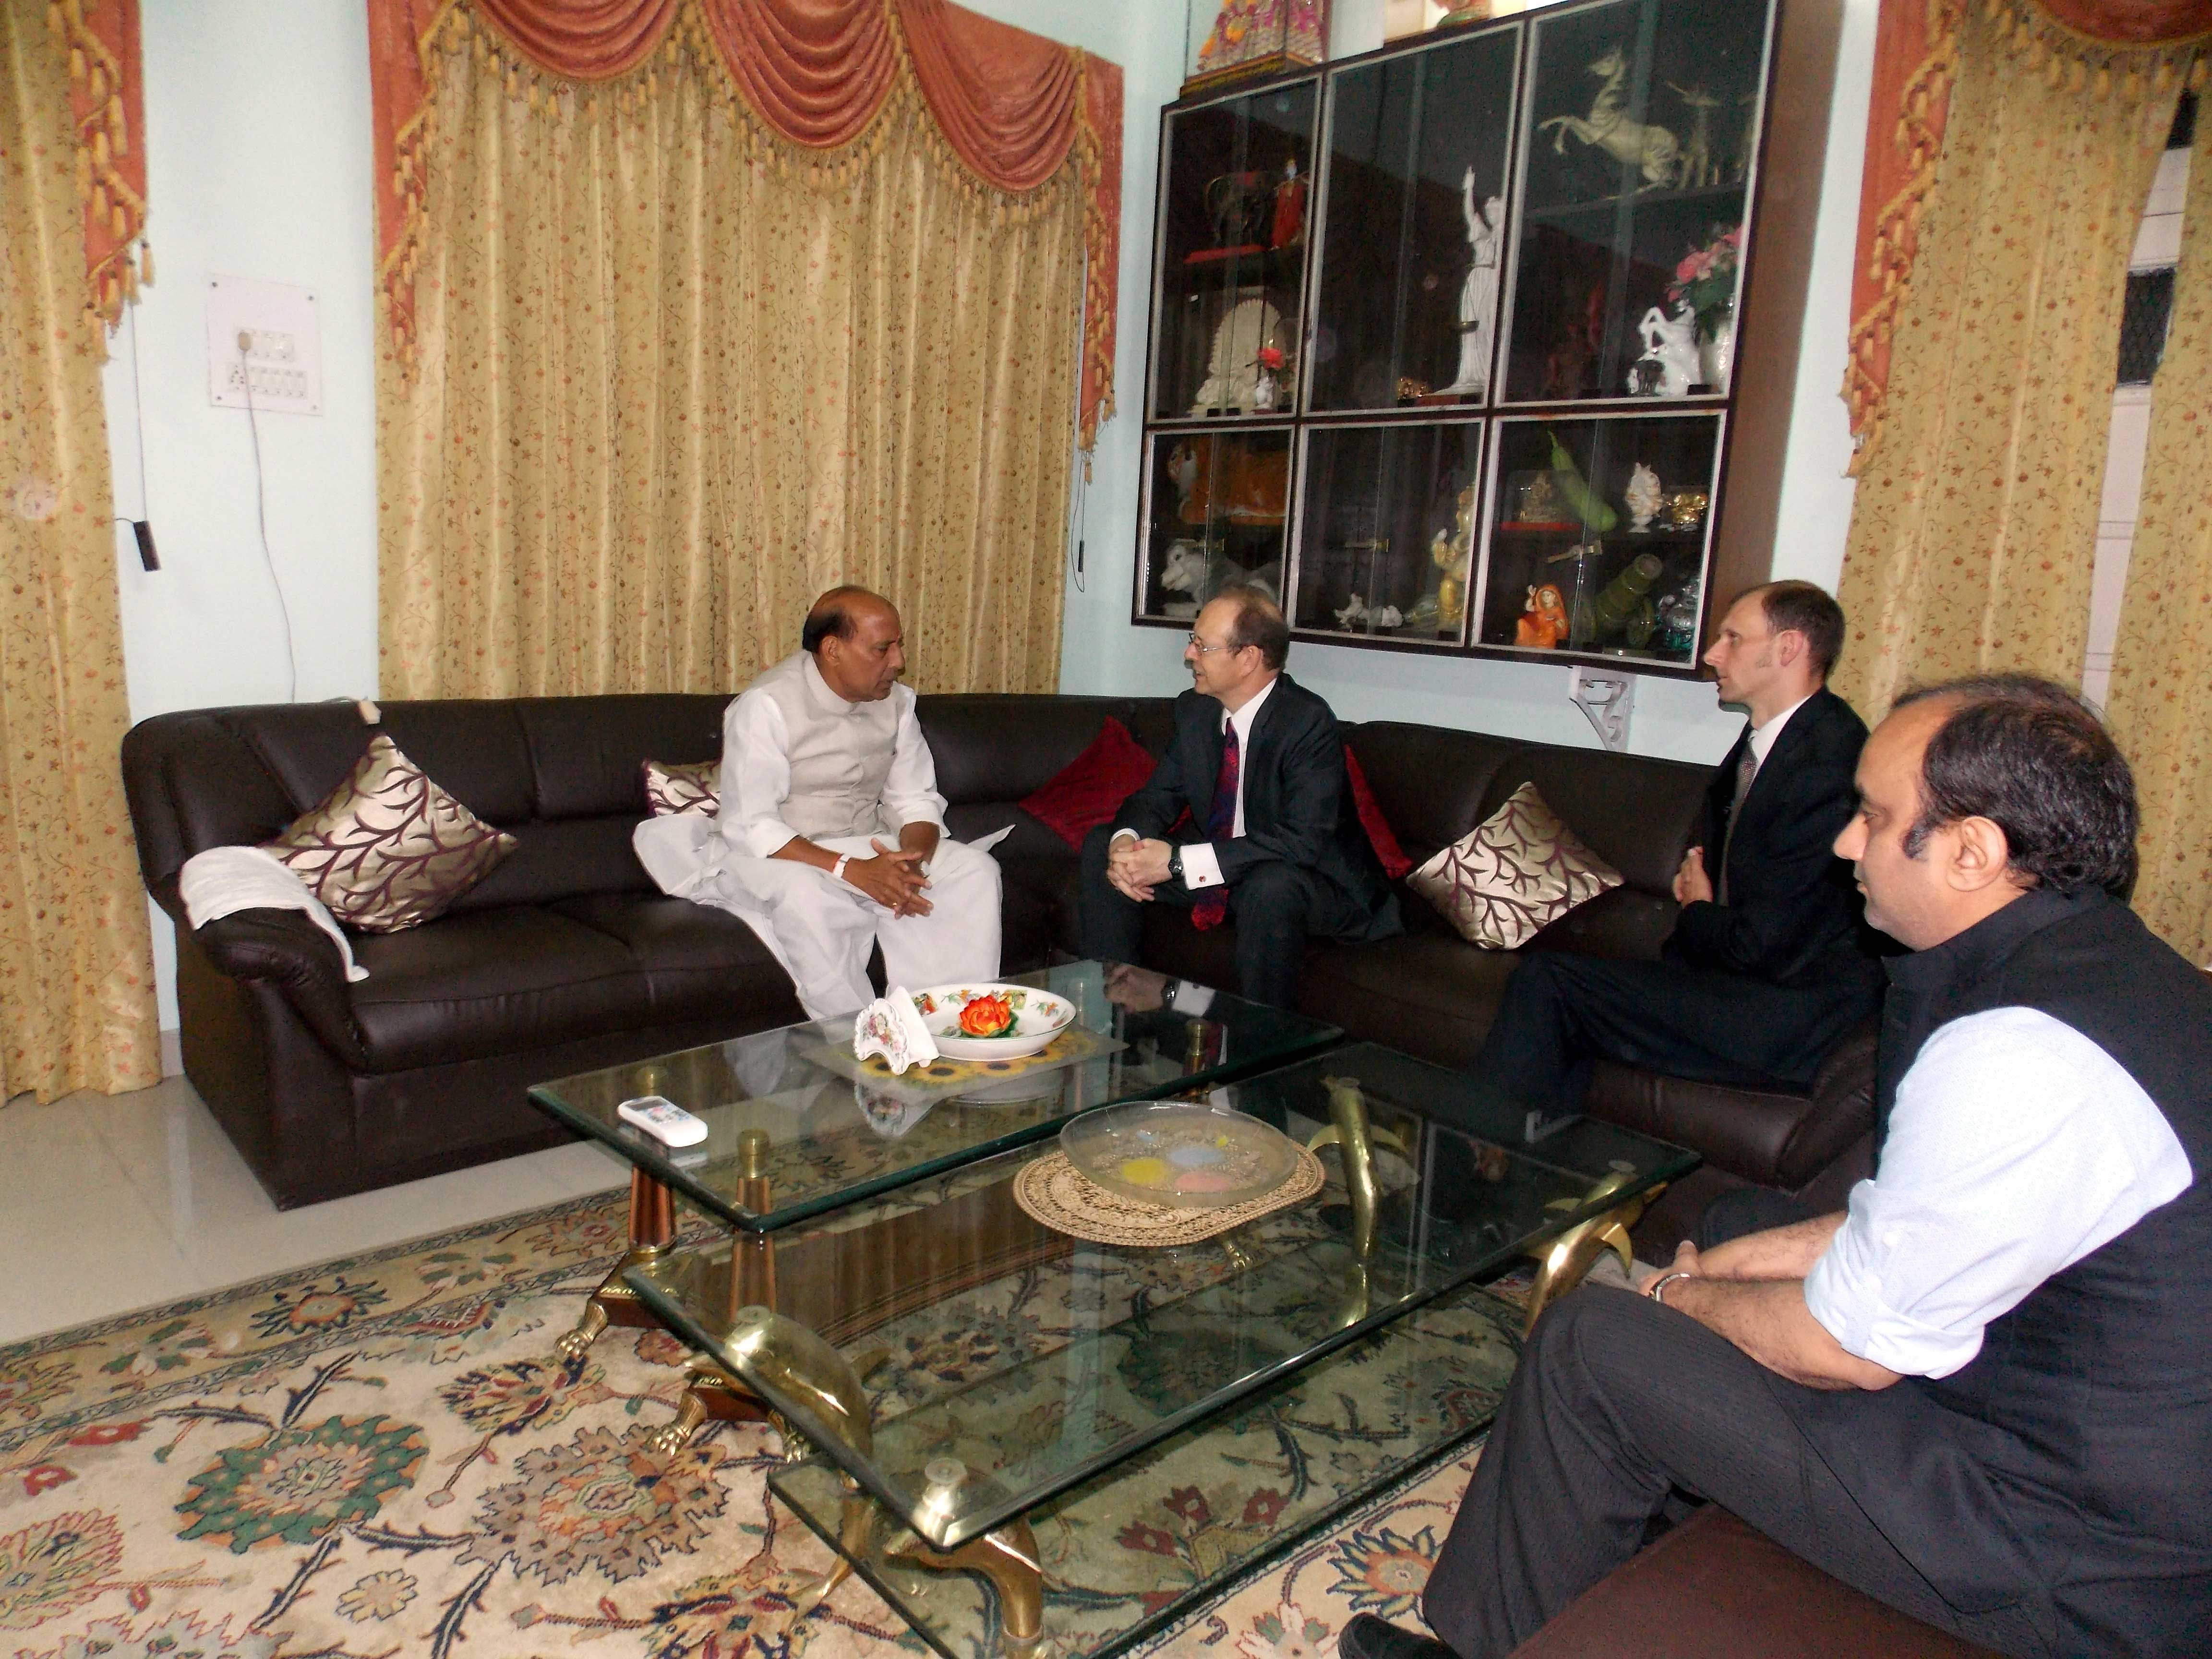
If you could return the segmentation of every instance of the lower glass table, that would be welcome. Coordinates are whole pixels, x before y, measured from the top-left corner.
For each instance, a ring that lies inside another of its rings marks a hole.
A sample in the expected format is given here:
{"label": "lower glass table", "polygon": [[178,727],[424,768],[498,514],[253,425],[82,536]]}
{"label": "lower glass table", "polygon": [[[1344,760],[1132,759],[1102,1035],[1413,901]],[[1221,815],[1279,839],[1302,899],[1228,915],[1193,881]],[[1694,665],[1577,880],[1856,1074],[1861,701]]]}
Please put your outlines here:
{"label": "lower glass table", "polygon": [[[624,1278],[624,1270],[656,1262],[675,1243],[679,1199],[734,1233],[733,1249],[753,1282],[772,1281],[783,1232],[811,1219],[1054,1135],[1066,1120],[1092,1107],[1201,1089],[1330,1047],[1342,1034],[1328,1024],[1196,986],[1172,990],[1160,975],[1122,965],[1082,960],[1006,977],[1007,982],[1043,988],[1067,999],[1077,1010],[1073,1026],[1036,1057],[978,1064],[942,1061],[899,1075],[853,1055],[853,1018],[805,1023],[534,1085],[528,1097],[562,1122],[611,1148],[632,1166],[629,1252],[591,1298],[579,1323],[558,1344],[564,1359],[580,1356],[608,1326],[655,1322]],[[673,1149],[618,1117],[624,1100],[659,1094],[706,1122],[705,1141]],[[757,1417],[757,1401],[708,1375],[687,1396],[669,1437],[676,1444],[710,1416]]]}
{"label": "lower glass table", "polygon": [[[678,1249],[627,1268],[627,1282],[653,1313],[771,1408],[795,1462],[771,1475],[771,1487],[839,1551],[842,1565],[815,1594],[857,1569],[939,1650],[961,1659],[1051,1643],[1071,1652],[1114,1651],[1223,1582],[1486,1425],[1512,1364],[1526,1314],[1473,1288],[1526,1254],[1540,1256],[1537,1304],[1609,1247],[1626,1255],[1626,1228],[1658,1189],[1696,1165],[1696,1154],[1586,1119],[1528,1143],[1523,1114],[1462,1075],[1362,1043],[1212,1091],[1212,1098],[1268,1121],[1320,1154],[1325,1182],[1318,1194],[1192,1247],[1143,1249],[1090,1243],[1043,1227],[1014,1201],[1015,1177],[1056,1149],[1036,1144],[1001,1152],[796,1230],[766,1275],[741,1237]],[[1190,1551],[1175,1542],[1196,1507],[1215,1516],[1241,1492],[1240,1520]]]}

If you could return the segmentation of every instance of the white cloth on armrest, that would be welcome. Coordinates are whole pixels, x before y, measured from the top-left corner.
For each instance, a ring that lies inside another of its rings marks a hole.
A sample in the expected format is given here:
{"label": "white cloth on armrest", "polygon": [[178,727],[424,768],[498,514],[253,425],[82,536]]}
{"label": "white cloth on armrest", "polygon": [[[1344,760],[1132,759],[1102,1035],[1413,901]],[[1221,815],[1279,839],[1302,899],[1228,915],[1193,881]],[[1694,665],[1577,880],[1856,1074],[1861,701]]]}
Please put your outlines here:
{"label": "white cloth on armrest", "polygon": [[179,873],[179,892],[192,928],[243,909],[264,908],[301,910],[337,943],[348,981],[366,980],[369,971],[356,963],[349,939],[328,908],[286,865],[260,847],[227,845],[204,851],[185,861]]}

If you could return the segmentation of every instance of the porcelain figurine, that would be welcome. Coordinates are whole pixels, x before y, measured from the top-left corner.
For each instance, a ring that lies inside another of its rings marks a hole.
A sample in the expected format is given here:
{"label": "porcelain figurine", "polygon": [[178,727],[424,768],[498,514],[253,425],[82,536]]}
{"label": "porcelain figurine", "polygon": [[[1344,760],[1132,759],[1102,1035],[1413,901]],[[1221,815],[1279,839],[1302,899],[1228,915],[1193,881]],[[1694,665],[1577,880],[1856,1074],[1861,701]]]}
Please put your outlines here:
{"label": "porcelain figurine", "polygon": [[1522,647],[1555,648],[1568,633],[1568,619],[1560,590],[1554,585],[1530,586],[1523,615],[1516,621],[1515,643]]}
{"label": "porcelain figurine", "polygon": [[1647,311],[1638,328],[1646,347],[1644,354],[1631,368],[1627,386],[1632,394],[1674,398],[1686,397],[1700,374],[1695,314],[1686,303],[1669,319],[1656,305]]}
{"label": "porcelain figurine", "polygon": [[1685,88],[1668,81],[1665,83],[1692,112],[1691,131],[1683,144],[1676,183],[1680,188],[1689,189],[1714,185],[1721,183],[1721,168],[1711,148],[1711,113],[1723,100],[1698,85]]}
{"label": "porcelain figurine", "polygon": [[1624,51],[1617,46],[1587,68],[1601,83],[1587,118],[1560,115],[1538,124],[1540,131],[1554,129],[1554,152],[1565,155],[1565,141],[1571,134],[1584,144],[1600,148],[1619,161],[1638,168],[1644,190],[1668,187],[1676,183],[1680,166],[1680,143],[1674,133],[1662,127],[1631,119],[1627,114],[1629,62]]}
{"label": "porcelain figurine", "polygon": [[1431,561],[1443,573],[1436,598],[1437,617],[1443,626],[1456,629],[1463,614],[1467,583],[1471,571],[1474,488],[1471,483],[1459,491],[1455,504],[1455,524],[1452,532],[1437,531],[1430,547]]}
{"label": "porcelain figurine", "polygon": [[1275,347],[1284,327],[1279,312],[1264,298],[1255,295],[1241,299],[1225,313],[1216,329],[1208,360],[1207,374],[1191,405],[1190,414],[1201,416],[1216,409],[1249,413],[1255,409],[1261,349]]}
{"label": "porcelain figurine", "polygon": [[1493,195],[1477,205],[1474,167],[1468,166],[1462,175],[1462,205],[1471,261],[1462,290],[1458,310],[1458,326],[1461,337],[1459,363],[1453,382],[1439,390],[1447,393],[1480,395],[1486,385],[1490,356],[1490,320],[1495,311],[1498,289],[1498,257],[1504,206],[1502,195]]}
{"label": "porcelain figurine", "polygon": [[1639,461],[1634,466],[1623,498],[1632,515],[1630,532],[1640,534],[1649,533],[1650,524],[1664,506],[1664,491],[1659,477],[1649,466]]}

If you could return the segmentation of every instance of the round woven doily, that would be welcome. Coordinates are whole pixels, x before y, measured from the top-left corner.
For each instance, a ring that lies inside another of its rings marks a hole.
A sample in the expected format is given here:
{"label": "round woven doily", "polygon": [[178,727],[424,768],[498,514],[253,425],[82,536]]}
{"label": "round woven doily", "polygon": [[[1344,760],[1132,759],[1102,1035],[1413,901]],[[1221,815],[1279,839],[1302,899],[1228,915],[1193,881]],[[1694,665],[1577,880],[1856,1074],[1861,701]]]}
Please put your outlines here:
{"label": "round woven doily", "polygon": [[1194,1243],[1258,1218],[1320,1192],[1324,1183],[1322,1166],[1311,1152],[1299,1146],[1297,1167],[1280,1186],[1261,1197],[1217,1210],[1191,1210],[1131,1200],[1103,1188],[1075,1169],[1062,1152],[1054,1152],[1022,1169],[1012,1184],[1016,1202],[1030,1217],[1054,1231],[1096,1243],[1131,1246],[1172,1247]]}

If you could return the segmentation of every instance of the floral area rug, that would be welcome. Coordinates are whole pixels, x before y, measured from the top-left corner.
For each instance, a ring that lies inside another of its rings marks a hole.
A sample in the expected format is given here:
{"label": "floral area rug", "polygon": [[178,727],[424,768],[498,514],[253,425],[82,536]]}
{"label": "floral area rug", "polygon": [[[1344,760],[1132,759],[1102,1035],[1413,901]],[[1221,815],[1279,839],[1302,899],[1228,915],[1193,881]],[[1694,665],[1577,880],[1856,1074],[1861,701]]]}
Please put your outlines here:
{"label": "floral area rug", "polygon": [[[25,1659],[481,1659],[560,1654],[624,1659],[840,1659],[928,1650],[901,1619],[855,1579],[803,1619],[795,1601],[830,1566],[830,1553],[766,1487],[779,1448],[766,1428],[723,1424],[667,1459],[646,1449],[681,1395],[684,1346],[662,1333],[610,1330],[581,1360],[562,1364],[552,1348],[623,1244],[622,1200],[594,1197],[0,1348],[0,1652]],[[1145,1644],[1148,1655],[1209,1651],[1254,1659],[1329,1655],[1340,1626],[1358,1610],[1407,1620],[1473,1466],[1465,1455],[1431,1467]],[[1207,1496],[1182,1488],[1158,1493],[1129,1534],[1139,1549],[1194,1529]]]}

